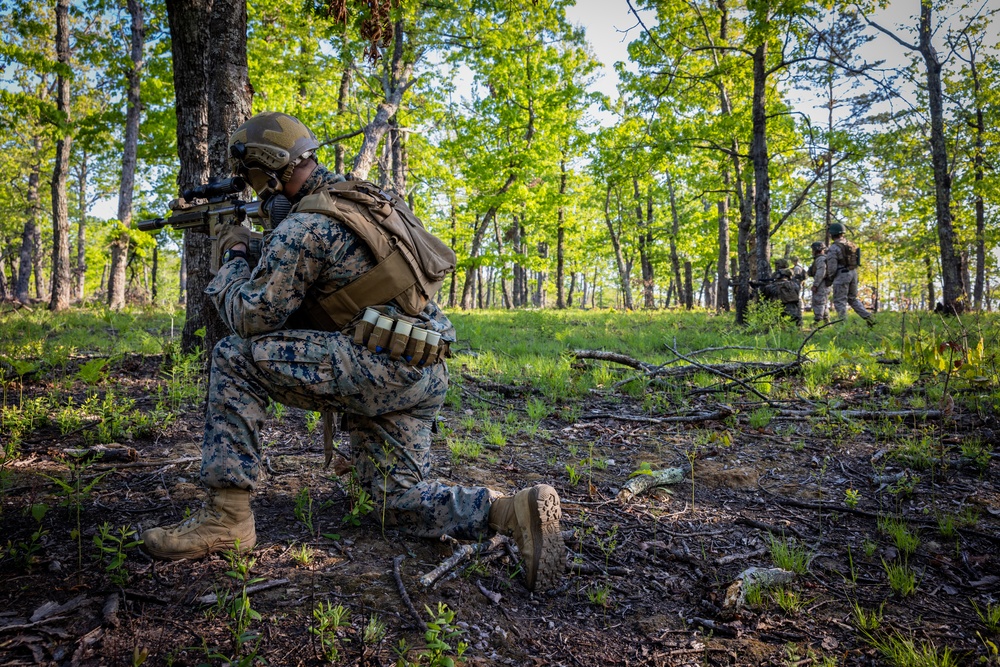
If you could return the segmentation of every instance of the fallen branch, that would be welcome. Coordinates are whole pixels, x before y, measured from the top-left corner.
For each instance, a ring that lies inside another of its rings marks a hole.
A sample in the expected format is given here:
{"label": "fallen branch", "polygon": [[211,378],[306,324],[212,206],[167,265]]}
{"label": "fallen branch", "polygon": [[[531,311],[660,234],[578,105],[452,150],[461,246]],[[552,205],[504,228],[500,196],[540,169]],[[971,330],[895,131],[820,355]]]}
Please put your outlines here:
{"label": "fallen branch", "polygon": [[875,419],[890,418],[931,420],[940,419],[944,416],[944,412],[940,410],[904,410],[890,411],[868,410],[806,410],[802,411],[788,410],[779,410],[777,415],[785,417],[806,417],[827,415],[842,418],[866,419],[870,420]]}
{"label": "fallen branch", "polygon": [[430,587],[451,570],[470,557],[487,552],[499,547],[508,540],[504,535],[496,534],[489,541],[473,544],[465,544],[456,549],[452,555],[437,567],[419,578],[420,583],[426,587]]}
{"label": "fallen branch", "polygon": [[743,516],[739,516],[735,521],[735,523],[763,530],[776,536],[783,537],[789,533],[800,539],[804,539],[801,533],[796,529],[790,526],[784,527],[776,526],[762,522]]}
{"label": "fallen branch", "polygon": [[613,419],[624,421],[659,424],[670,423],[696,423],[721,420],[734,414],[731,409],[723,407],[722,409],[713,412],[699,413],[684,416],[654,417],[635,416],[610,413],[594,413],[579,416],[579,420],[602,419]]}
{"label": "fallen branch", "polygon": [[774,407],[774,403],[766,396],[747,383],[737,378],[722,371],[714,369],[709,366],[702,364],[687,357],[676,350],[676,347],[666,346],[670,351],[678,357],[704,370],[724,378],[741,386],[756,395],[764,401],[770,406]]}
{"label": "fallen branch", "polygon": [[411,616],[415,621],[420,629],[425,632],[427,631],[427,626],[414,607],[402,581],[400,569],[401,562],[406,558],[405,554],[401,554],[396,557],[393,562],[393,572],[399,594]]}
{"label": "fallen branch", "polygon": [[485,587],[481,582],[477,580],[477,586],[480,592],[491,601],[495,605],[499,604],[502,598],[501,594],[490,590]]}
{"label": "fallen branch", "polygon": [[483,389],[500,394],[508,398],[518,398],[528,394],[534,395],[542,393],[539,390],[531,386],[521,387],[514,385],[509,385],[478,378],[467,373],[462,373],[462,378],[469,382],[473,383]]}
{"label": "fallen branch", "polygon": [[[283,586],[288,584],[290,580],[282,578],[266,582],[263,582],[249,586],[244,590],[247,595]],[[219,600],[217,593],[212,593],[200,597],[195,600],[198,603],[204,605],[212,605],[217,603]],[[236,596],[235,594],[231,593],[225,597],[226,602]]]}

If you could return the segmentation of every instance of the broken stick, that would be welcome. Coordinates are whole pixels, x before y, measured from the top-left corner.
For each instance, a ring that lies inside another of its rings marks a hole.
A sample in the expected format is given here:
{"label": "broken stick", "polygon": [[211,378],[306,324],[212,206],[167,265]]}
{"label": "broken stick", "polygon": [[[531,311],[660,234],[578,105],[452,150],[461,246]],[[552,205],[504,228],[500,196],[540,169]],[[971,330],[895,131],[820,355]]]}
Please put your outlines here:
{"label": "broken stick", "polygon": [[486,542],[482,543],[461,545],[452,555],[433,570],[421,576],[419,580],[423,586],[430,587],[451,570],[471,556],[487,552],[497,548],[508,540],[505,536],[498,534]]}

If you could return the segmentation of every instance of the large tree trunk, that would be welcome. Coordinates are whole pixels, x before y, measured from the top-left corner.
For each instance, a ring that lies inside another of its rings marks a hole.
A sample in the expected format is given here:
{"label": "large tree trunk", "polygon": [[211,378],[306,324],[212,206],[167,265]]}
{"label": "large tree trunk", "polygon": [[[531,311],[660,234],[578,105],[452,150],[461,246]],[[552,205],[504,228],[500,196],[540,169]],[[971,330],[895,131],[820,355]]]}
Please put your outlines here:
{"label": "large tree trunk", "polygon": [[[473,259],[479,256],[483,238],[488,225],[492,222],[498,210],[498,205],[494,205],[486,212],[475,231],[470,249],[469,259]],[[466,275],[461,304],[463,310],[471,309],[473,304],[473,295],[474,281],[470,278],[475,266],[471,265],[466,270]],[[505,194],[517,179],[516,173],[511,173],[504,184],[494,196],[499,197]]]}
{"label": "large tree trunk", "polygon": [[140,0],[127,0],[127,6],[131,19],[131,66],[127,74],[128,85],[126,122],[118,205],[119,227],[112,241],[111,266],[109,279],[108,306],[112,309],[121,309],[125,304],[125,271],[130,239],[128,230],[131,224],[133,194],[137,161],[137,151],[141,114],[140,84],[144,62],[143,50],[145,31],[143,6]]}
{"label": "large tree trunk", "polygon": [[70,127],[70,80],[62,73],[71,69],[69,34],[69,0],[56,0],[56,58],[62,67],[57,76],[57,108],[61,126],[59,129],[51,184],[53,233],[52,276],[52,291],[49,308],[54,311],[60,311],[69,307],[72,288],[71,271],[69,253],[69,220],[67,194],[67,178],[73,139]]}
{"label": "large tree trunk", "polygon": [[944,128],[943,96],[941,74],[942,65],[931,40],[934,27],[932,23],[932,3],[927,0],[922,0],[919,29],[919,50],[924,59],[927,74],[928,100],[931,122],[930,145],[934,179],[937,227],[940,250],[943,289],[942,302],[947,313],[962,313],[965,307],[966,294],[962,284],[960,261],[955,249],[951,204],[951,185]]}
{"label": "large tree trunk", "polygon": [[651,258],[652,246],[652,235],[651,231],[652,219],[652,199],[650,194],[649,201],[648,216],[644,216],[643,199],[640,190],[638,179],[633,177],[633,193],[635,200],[635,205],[639,243],[640,267],[642,279],[644,308],[650,309],[655,307],[655,285],[653,269]]}
{"label": "large tree trunk", "polygon": [[976,227],[975,247],[976,267],[973,292],[974,307],[976,311],[982,311],[985,276],[986,255],[985,244],[985,210],[984,199],[982,195],[982,182],[984,178],[985,124],[982,97],[982,87],[974,51],[970,56],[970,68],[973,79],[974,87],[975,115],[975,151],[973,161],[974,166]]}
{"label": "large tree trunk", "polygon": [[[211,176],[228,175],[227,153],[228,135],[249,116],[252,93],[248,78],[246,52],[246,0],[167,0],[173,58],[180,168],[178,182],[181,190],[203,183]],[[202,344],[198,331],[204,329],[204,345],[208,349],[229,332],[203,292],[210,279],[207,269],[211,259],[211,242],[205,234],[186,232],[184,249],[187,271],[187,316],[182,337],[182,348],[191,350]]]}
{"label": "large tree trunk", "polygon": [[[337,107],[337,113],[338,119],[345,114],[347,97],[350,91],[350,86],[354,68],[353,61],[346,57],[345,65],[338,92]],[[340,174],[344,173],[345,167],[345,156],[346,152],[345,145],[338,141],[335,145],[335,172]]]}
{"label": "large tree trunk", "polygon": [[619,236],[616,232],[610,214],[610,202],[613,186],[609,183],[607,187],[606,196],[604,207],[605,220],[609,233],[611,239],[621,286],[624,308],[628,310],[633,310],[634,306],[630,284],[630,271],[624,260]]}
{"label": "large tree trunk", "polygon": [[[681,286],[683,283],[681,275],[681,264],[678,255],[676,241],[679,235],[679,214],[676,201],[676,196],[671,175],[669,170],[665,170],[672,220],[672,226],[669,244],[669,249],[674,283],[677,287],[677,293],[680,295]],[[678,303],[682,303],[682,299],[678,297]]]}
{"label": "large tree trunk", "polygon": [[926,278],[927,300],[927,309],[933,311],[936,309],[936,303],[934,283],[934,278],[933,261],[930,256],[925,256]]}
{"label": "large tree trunk", "polygon": [[30,299],[30,290],[32,269],[35,265],[35,256],[41,253],[40,246],[36,247],[35,240],[38,230],[38,220],[40,212],[40,197],[39,193],[41,138],[36,135],[33,139],[34,150],[32,164],[28,179],[26,220],[21,240],[17,277],[14,287],[14,297],[23,303],[27,303]]}
{"label": "large tree trunk", "polygon": [[751,157],[754,169],[755,193],[755,207],[756,266],[758,279],[764,279],[770,277],[770,222],[769,161],[766,131],[766,121],[767,45],[766,40],[756,48],[753,57],[753,91],[752,114],[753,138],[751,146]]}
{"label": "large tree trunk", "polygon": [[[718,312],[731,310],[728,292],[729,288],[729,257],[730,253],[729,226],[729,196],[727,195],[718,201],[717,205],[718,211],[718,236],[719,254],[715,301],[715,307]],[[723,181],[727,191],[730,187],[730,178],[728,168],[723,167]]]}

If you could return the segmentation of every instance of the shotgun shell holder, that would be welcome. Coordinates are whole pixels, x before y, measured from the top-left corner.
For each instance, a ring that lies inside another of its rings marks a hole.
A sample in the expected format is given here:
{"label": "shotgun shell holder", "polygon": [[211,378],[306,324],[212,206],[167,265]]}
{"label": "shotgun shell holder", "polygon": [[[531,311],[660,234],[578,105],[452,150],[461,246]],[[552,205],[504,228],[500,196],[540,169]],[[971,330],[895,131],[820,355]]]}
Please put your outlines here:
{"label": "shotgun shell holder", "polygon": [[366,345],[370,338],[380,315],[377,311],[371,308],[366,308],[363,318],[358,324],[354,333],[354,343],[358,345]]}
{"label": "shotgun shell holder", "polygon": [[416,327],[411,330],[409,339],[402,356],[406,363],[416,365],[422,357],[425,348],[427,336],[429,332],[425,329]]}
{"label": "shotgun shell holder", "polygon": [[403,320],[397,320],[392,334],[390,339],[389,350],[390,359],[395,360],[399,360],[403,354],[413,328],[412,324]]}
{"label": "shotgun shell holder", "polygon": [[371,352],[376,353],[380,353],[388,349],[394,320],[385,316],[379,316],[375,326],[369,339],[367,345],[367,349]]}
{"label": "shotgun shell holder", "polygon": [[438,344],[441,338],[440,334],[432,331],[428,331],[425,346],[424,352],[419,361],[418,366],[423,366],[429,361],[434,364],[438,359]]}

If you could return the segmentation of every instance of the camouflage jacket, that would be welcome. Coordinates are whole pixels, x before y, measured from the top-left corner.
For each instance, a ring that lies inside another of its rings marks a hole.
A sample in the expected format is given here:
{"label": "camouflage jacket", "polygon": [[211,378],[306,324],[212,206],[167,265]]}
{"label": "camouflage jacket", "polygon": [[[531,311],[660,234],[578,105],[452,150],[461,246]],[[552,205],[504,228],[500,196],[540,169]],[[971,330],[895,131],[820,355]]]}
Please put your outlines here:
{"label": "camouflage jacket", "polygon": [[[299,308],[310,289],[315,287],[340,288],[373,268],[375,264],[371,251],[352,231],[328,215],[317,213],[293,213],[280,223],[266,239],[259,263],[252,269],[244,259],[237,259],[224,264],[205,290],[232,332],[244,338],[282,329]],[[444,341],[455,341],[454,326],[432,300],[419,317],[427,328],[441,333]],[[319,165],[293,200],[293,204],[305,196],[342,178]],[[395,315],[390,307],[389,316]]]}

